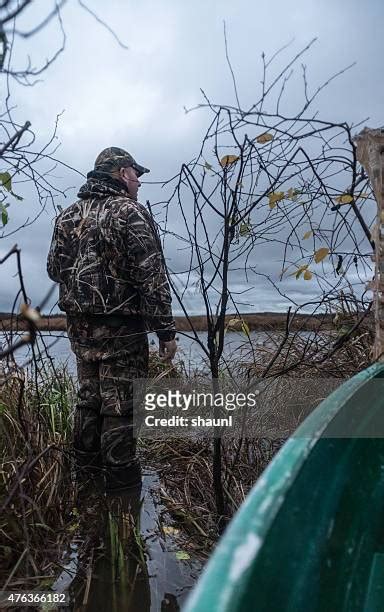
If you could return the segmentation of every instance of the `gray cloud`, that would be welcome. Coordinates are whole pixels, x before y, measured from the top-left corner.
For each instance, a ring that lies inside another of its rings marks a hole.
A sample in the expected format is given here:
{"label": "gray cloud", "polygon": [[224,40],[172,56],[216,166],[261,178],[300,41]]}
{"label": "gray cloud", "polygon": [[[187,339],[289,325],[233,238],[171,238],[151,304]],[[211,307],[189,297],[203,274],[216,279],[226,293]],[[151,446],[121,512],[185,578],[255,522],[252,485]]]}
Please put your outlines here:
{"label": "gray cloud", "polygon": [[[29,118],[37,135],[36,150],[51,136],[57,113],[66,110],[59,121],[57,158],[85,173],[90,169],[98,152],[107,145],[124,146],[151,169],[150,179],[142,185],[142,200],[160,201],[167,191],[155,183],[176,174],[182,162],[195,156],[209,119],[209,113],[201,110],[185,114],[183,107],[190,107],[202,102],[201,87],[214,102],[233,104],[235,100],[231,77],[225,60],[222,19],[226,20],[231,61],[236,74],[240,100],[244,107],[250,106],[260,94],[261,51],[270,55],[291,39],[296,39],[276,64],[275,73],[314,36],[320,38],[303,60],[307,65],[310,91],[337,71],[356,60],[358,65],[343,75],[322,92],[315,105],[323,118],[356,122],[368,116],[372,126],[382,125],[381,104],[384,86],[379,76],[383,47],[377,25],[383,18],[383,7],[379,1],[371,1],[368,6],[356,0],[322,0],[275,1],[272,5],[265,0],[255,3],[250,0],[213,2],[175,3],[170,0],[129,3],[117,0],[106,5],[100,0],[94,0],[92,6],[130,47],[128,51],[121,49],[108,32],[72,3],[64,9],[63,17],[67,38],[66,50],[33,88],[22,88],[13,84],[13,101],[18,105],[13,114],[21,121]],[[16,241],[22,248],[26,284],[33,303],[37,304],[51,284],[44,270],[54,214],[51,203],[35,224],[0,242],[0,258]],[[256,288],[240,297],[244,310],[285,310],[288,303],[260,276],[250,281]],[[26,53],[31,53],[35,65],[44,60],[59,42],[59,28],[53,24],[37,38],[25,42],[15,49],[15,63],[22,65]],[[23,202],[12,202],[8,232],[38,212],[39,206],[34,190],[27,184],[19,184],[16,191],[25,197]],[[18,285],[13,261],[0,268],[1,287],[0,310],[10,309]],[[62,189],[73,187],[67,198],[58,197],[56,202],[66,207],[82,182],[80,175],[58,166],[52,180]],[[317,294],[316,284],[290,278],[279,285],[282,291],[291,291],[292,299],[304,301]],[[281,267],[280,255],[272,243],[263,253],[263,261],[254,260],[258,271],[271,274],[276,281]],[[167,239],[165,249],[170,268],[177,269],[187,264],[189,254]],[[301,79],[293,77],[287,88],[285,108],[289,112],[297,108],[303,96]],[[185,295],[185,306],[192,312],[199,312],[202,304],[200,294],[192,289]],[[247,288],[246,280],[235,273],[231,278],[235,292]],[[169,230],[180,231],[181,221],[175,208],[169,223]],[[36,8],[31,8],[23,18],[26,26],[39,18]]]}

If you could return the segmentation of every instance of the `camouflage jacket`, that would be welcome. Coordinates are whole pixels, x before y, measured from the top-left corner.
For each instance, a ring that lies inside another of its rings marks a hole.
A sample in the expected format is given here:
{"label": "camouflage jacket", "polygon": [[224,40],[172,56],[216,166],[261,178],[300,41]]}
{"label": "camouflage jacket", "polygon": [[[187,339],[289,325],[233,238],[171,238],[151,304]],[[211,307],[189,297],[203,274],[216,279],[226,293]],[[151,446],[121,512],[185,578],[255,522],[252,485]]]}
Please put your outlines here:
{"label": "camouflage jacket", "polygon": [[171,297],[161,245],[156,225],[150,214],[144,206],[130,198],[123,184],[106,174],[93,171],[88,174],[88,180],[78,193],[80,199],[63,211],[56,219],[52,241],[48,257],[47,268],[50,278],[60,284],[59,308],[71,315],[138,315],[142,317],[148,330],[156,331],[160,339],[167,341],[174,338],[175,328],[171,307]]}

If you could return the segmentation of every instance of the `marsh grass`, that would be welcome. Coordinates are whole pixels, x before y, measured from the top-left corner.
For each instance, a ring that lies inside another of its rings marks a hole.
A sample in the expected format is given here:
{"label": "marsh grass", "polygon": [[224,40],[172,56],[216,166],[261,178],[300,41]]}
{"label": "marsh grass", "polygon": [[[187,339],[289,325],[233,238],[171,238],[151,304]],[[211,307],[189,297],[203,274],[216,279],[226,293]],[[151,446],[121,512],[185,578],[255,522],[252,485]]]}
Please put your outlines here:
{"label": "marsh grass", "polygon": [[70,447],[74,390],[73,381],[64,368],[49,375],[16,370],[3,380],[0,389],[0,427],[1,445],[0,468],[0,575],[2,588],[11,590],[15,588],[44,588],[58,571],[57,562],[65,545],[74,522],[73,510],[73,493],[70,476]]}

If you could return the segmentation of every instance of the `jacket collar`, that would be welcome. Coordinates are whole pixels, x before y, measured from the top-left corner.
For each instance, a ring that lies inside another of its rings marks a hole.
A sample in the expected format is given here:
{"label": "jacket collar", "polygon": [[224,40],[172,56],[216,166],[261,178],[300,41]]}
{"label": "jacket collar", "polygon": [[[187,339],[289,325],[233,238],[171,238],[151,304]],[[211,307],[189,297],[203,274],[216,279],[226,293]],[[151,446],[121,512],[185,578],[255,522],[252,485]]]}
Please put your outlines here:
{"label": "jacket collar", "polygon": [[80,189],[77,196],[81,199],[98,198],[105,198],[115,195],[130,197],[126,187],[122,182],[114,178],[110,174],[100,171],[92,171],[87,174],[87,181]]}

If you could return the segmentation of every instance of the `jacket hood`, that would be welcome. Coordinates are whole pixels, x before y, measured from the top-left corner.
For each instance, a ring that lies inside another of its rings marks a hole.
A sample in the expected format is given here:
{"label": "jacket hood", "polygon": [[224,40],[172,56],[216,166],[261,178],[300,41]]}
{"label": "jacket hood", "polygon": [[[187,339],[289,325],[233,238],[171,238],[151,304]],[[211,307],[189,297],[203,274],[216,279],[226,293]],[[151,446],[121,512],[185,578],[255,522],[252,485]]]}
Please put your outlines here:
{"label": "jacket hood", "polygon": [[82,199],[97,198],[106,198],[112,196],[121,196],[130,197],[130,196],[126,187],[122,182],[108,174],[100,171],[92,171],[87,174],[87,181],[80,189],[78,193],[78,198]]}

